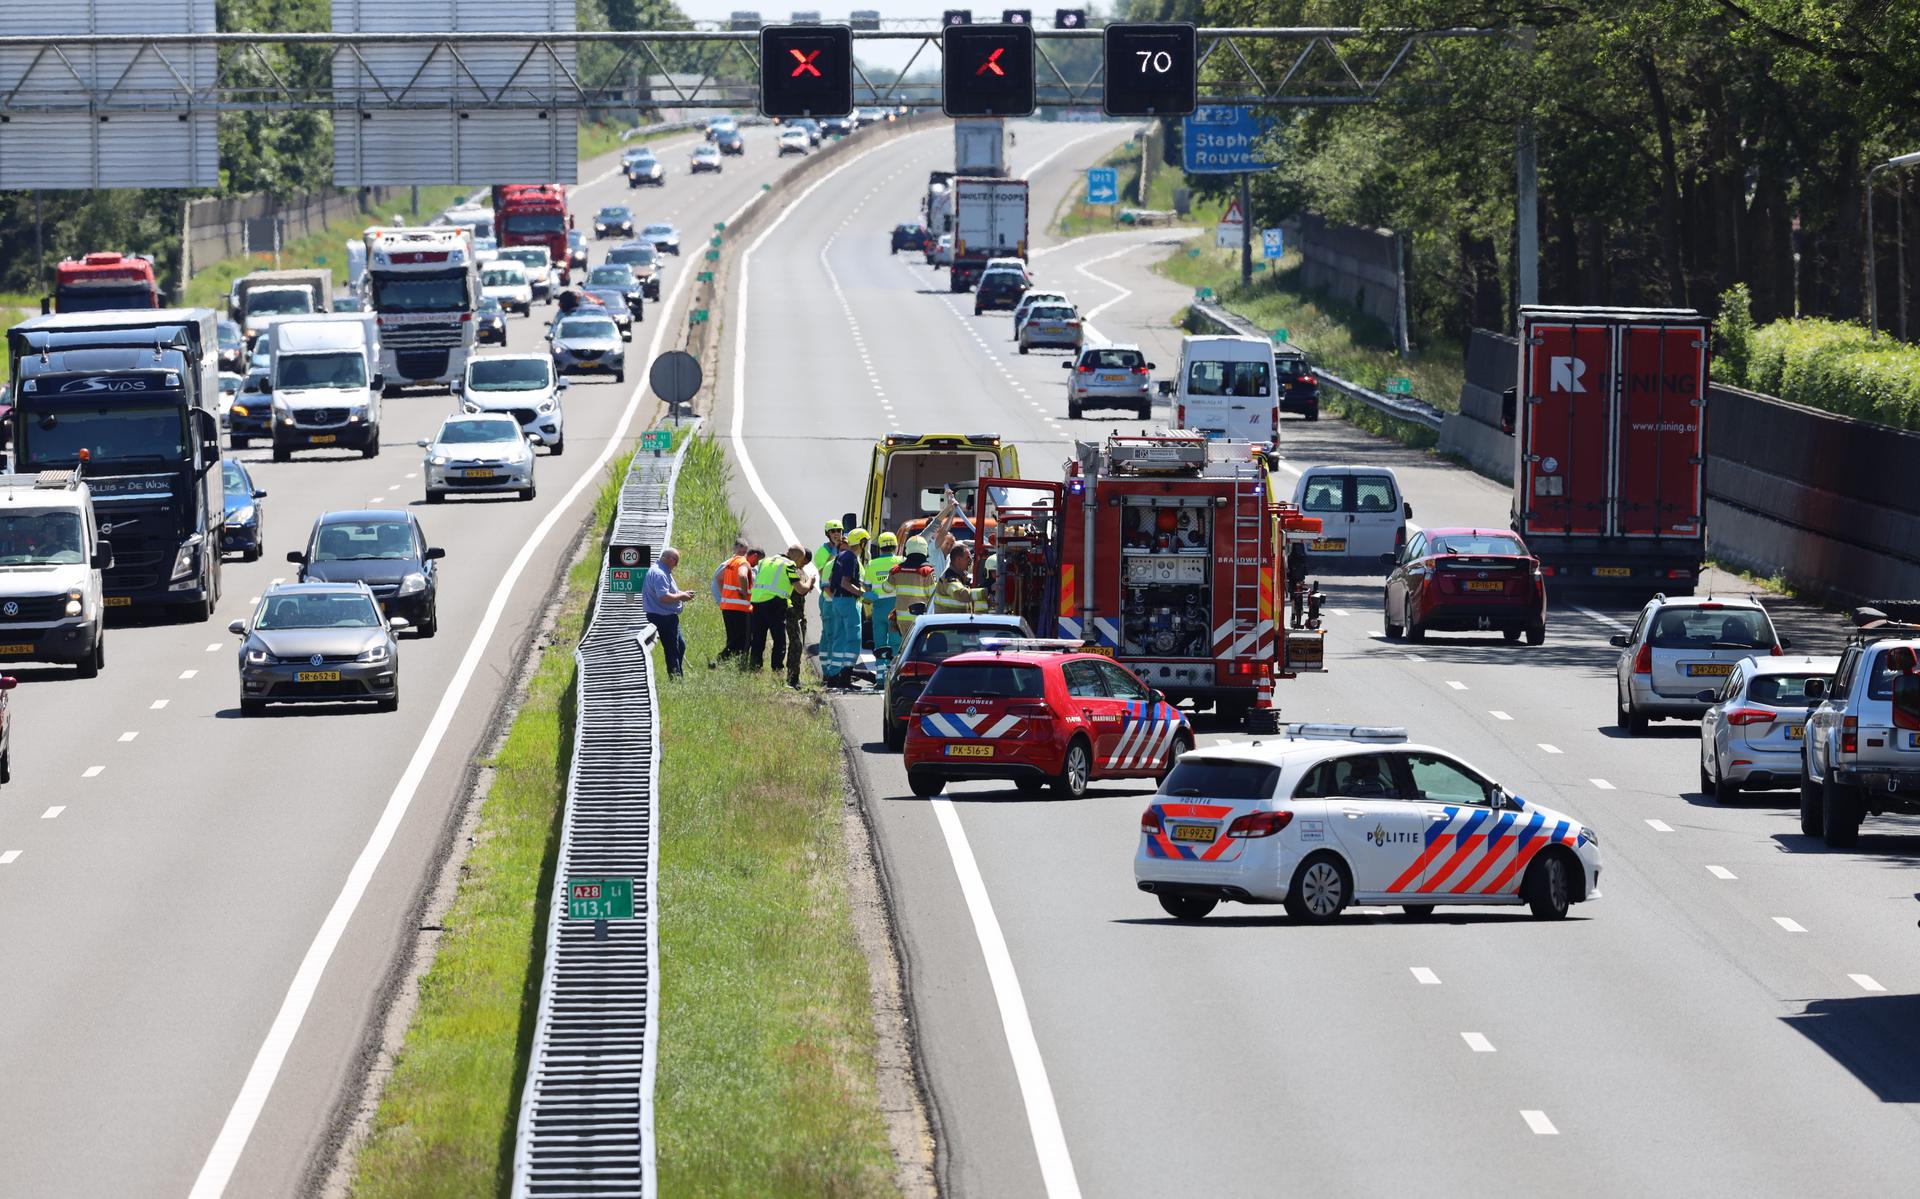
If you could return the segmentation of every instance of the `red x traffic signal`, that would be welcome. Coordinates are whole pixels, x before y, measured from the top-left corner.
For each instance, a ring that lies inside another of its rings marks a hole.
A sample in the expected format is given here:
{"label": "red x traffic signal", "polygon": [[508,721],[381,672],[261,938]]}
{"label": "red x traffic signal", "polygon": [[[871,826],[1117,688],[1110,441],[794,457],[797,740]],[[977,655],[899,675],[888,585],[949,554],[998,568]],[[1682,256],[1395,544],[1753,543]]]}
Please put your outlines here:
{"label": "red x traffic signal", "polygon": [[948,26],[942,32],[942,108],[947,115],[955,117],[1029,117],[1035,109],[1034,36],[1030,24]]}
{"label": "red x traffic signal", "polygon": [[760,109],[764,115],[777,118],[842,116],[852,111],[852,38],[849,26],[799,25],[767,25],[760,30]]}

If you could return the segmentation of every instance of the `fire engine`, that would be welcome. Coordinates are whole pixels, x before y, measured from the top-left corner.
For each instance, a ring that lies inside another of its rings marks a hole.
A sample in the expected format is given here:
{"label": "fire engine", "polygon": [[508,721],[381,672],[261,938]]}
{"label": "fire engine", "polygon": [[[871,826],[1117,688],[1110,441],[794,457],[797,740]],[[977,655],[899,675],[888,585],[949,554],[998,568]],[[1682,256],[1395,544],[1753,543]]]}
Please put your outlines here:
{"label": "fire engine", "polygon": [[560,271],[562,285],[571,286],[571,260],[567,232],[573,223],[567,211],[566,186],[559,184],[510,184],[493,186],[492,194],[497,241],[500,247],[530,245],[547,247],[551,261]]}
{"label": "fire engine", "polygon": [[1252,442],[1208,438],[1195,430],[1112,435],[1103,443],[1080,442],[1061,482],[1004,478],[979,479],[975,528],[993,528],[997,568],[988,603],[994,610],[1023,615],[1038,636],[1077,638],[1124,663],[1173,702],[1189,699],[1257,732],[1277,729],[1273,682],[1324,669],[1324,632],[1320,627],[1320,592],[1303,578],[1289,579],[1290,549],[1318,535],[1320,521],[1270,497],[1267,468]]}
{"label": "fire engine", "polygon": [[93,252],[78,260],[63,260],[55,266],[55,291],[50,303],[43,302],[42,311],[56,310],[62,313],[134,309],[153,309],[161,306],[152,258],[111,252]]}
{"label": "fire engine", "polygon": [[370,227],[363,233],[368,262],[361,284],[370,309],[377,314],[381,348],[381,371],[389,395],[403,385],[448,384],[462,377],[475,342],[474,311],[480,296],[471,231],[467,226],[427,227]]}

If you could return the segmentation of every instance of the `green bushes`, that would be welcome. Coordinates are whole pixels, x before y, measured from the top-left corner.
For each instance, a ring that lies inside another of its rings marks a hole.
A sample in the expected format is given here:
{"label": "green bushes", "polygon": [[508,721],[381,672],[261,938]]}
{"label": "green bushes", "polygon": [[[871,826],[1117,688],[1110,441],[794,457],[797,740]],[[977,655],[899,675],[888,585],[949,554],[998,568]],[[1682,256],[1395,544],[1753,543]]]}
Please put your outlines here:
{"label": "green bushes", "polygon": [[1755,330],[1752,336],[1752,352],[1742,379],[1729,378],[1729,382],[1806,406],[1902,428],[1920,430],[1920,349],[1888,338],[1871,339],[1866,329],[1856,324],[1820,319],[1775,322]]}
{"label": "green bushes", "polygon": [[1751,295],[1746,283],[1737,283],[1724,292],[1715,326],[1717,337],[1716,353],[1712,365],[1712,376],[1715,381],[1745,387],[1752,357],[1755,328],[1751,313]]}

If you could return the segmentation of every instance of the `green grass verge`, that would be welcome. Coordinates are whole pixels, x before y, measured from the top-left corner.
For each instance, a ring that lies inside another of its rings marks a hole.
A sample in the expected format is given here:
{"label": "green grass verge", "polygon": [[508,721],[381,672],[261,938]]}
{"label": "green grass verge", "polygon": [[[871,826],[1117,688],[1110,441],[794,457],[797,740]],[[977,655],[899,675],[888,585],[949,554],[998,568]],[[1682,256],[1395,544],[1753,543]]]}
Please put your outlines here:
{"label": "green grass verge", "polygon": [[684,556],[683,584],[702,594],[682,619],[690,649],[687,678],[662,690],[661,1012],[656,1120],[662,1194],[699,1196],[870,1195],[893,1194],[892,1163],[875,1087],[873,1018],[866,964],[851,925],[840,822],[844,816],[843,744],[829,710],[766,676],[705,668],[724,640],[718,613],[706,598],[706,577],[727,552],[740,519],[727,505],[725,457],[718,443],[704,437],[691,445],[678,488],[674,537]]}
{"label": "green grass verge", "polygon": [[[727,508],[725,456],[715,442],[703,438],[690,447],[676,497],[675,538],[684,554],[683,581],[703,597],[688,607],[689,677],[660,691],[663,738],[660,874],[661,1002],[656,1132],[662,1192],[701,1196],[890,1194],[893,1166],[875,1091],[873,1023],[865,961],[853,934],[844,878],[842,744],[829,711],[767,678],[704,669],[722,639],[718,614],[705,599],[705,576],[727,549],[739,519]],[[504,1195],[510,1185],[513,1138],[542,956],[544,921],[572,740],[575,646],[584,628],[599,563],[597,554],[571,571],[559,620],[507,737],[440,945],[357,1166],[353,1194],[367,1199]],[[591,535],[596,545],[613,513],[618,488],[611,480],[595,502]]]}

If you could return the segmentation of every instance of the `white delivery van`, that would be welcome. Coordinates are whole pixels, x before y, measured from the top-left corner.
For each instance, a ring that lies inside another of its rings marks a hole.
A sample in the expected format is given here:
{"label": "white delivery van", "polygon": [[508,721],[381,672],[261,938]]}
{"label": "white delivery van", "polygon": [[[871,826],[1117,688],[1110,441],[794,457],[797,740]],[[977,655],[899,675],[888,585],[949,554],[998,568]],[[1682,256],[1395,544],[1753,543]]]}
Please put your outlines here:
{"label": "white delivery van", "polygon": [[368,458],[378,456],[383,378],[379,372],[381,348],[376,313],[344,313],[305,318],[283,318],[273,325],[269,369],[261,390],[271,396],[271,437],[274,461],[287,461],[296,448],[353,448]]}
{"label": "white delivery van", "polygon": [[1212,437],[1245,440],[1270,449],[1277,448],[1279,436],[1279,395],[1272,343],[1261,339],[1229,335],[1196,335],[1184,337],[1177,378],[1170,382],[1175,427],[1200,431]]}
{"label": "white delivery van", "polygon": [[0,634],[0,661],[34,660],[73,663],[83,678],[96,677],[104,662],[103,570],[112,564],[111,546],[101,540],[89,490],[77,471],[61,470],[30,475],[0,474]]}
{"label": "white delivery van", "polygon": [[1296,483],[1292,501],[1305,515],[1321,518],[1321,534],[1304,547],[1308,563],[1323,569],[1334,567],[1360,567],[1366,573],[1380,573],[1381,554],[1397,553],[1406,540],[1412,510],[1390,469],[1353,465],[1323,465],[1307,468]]}

